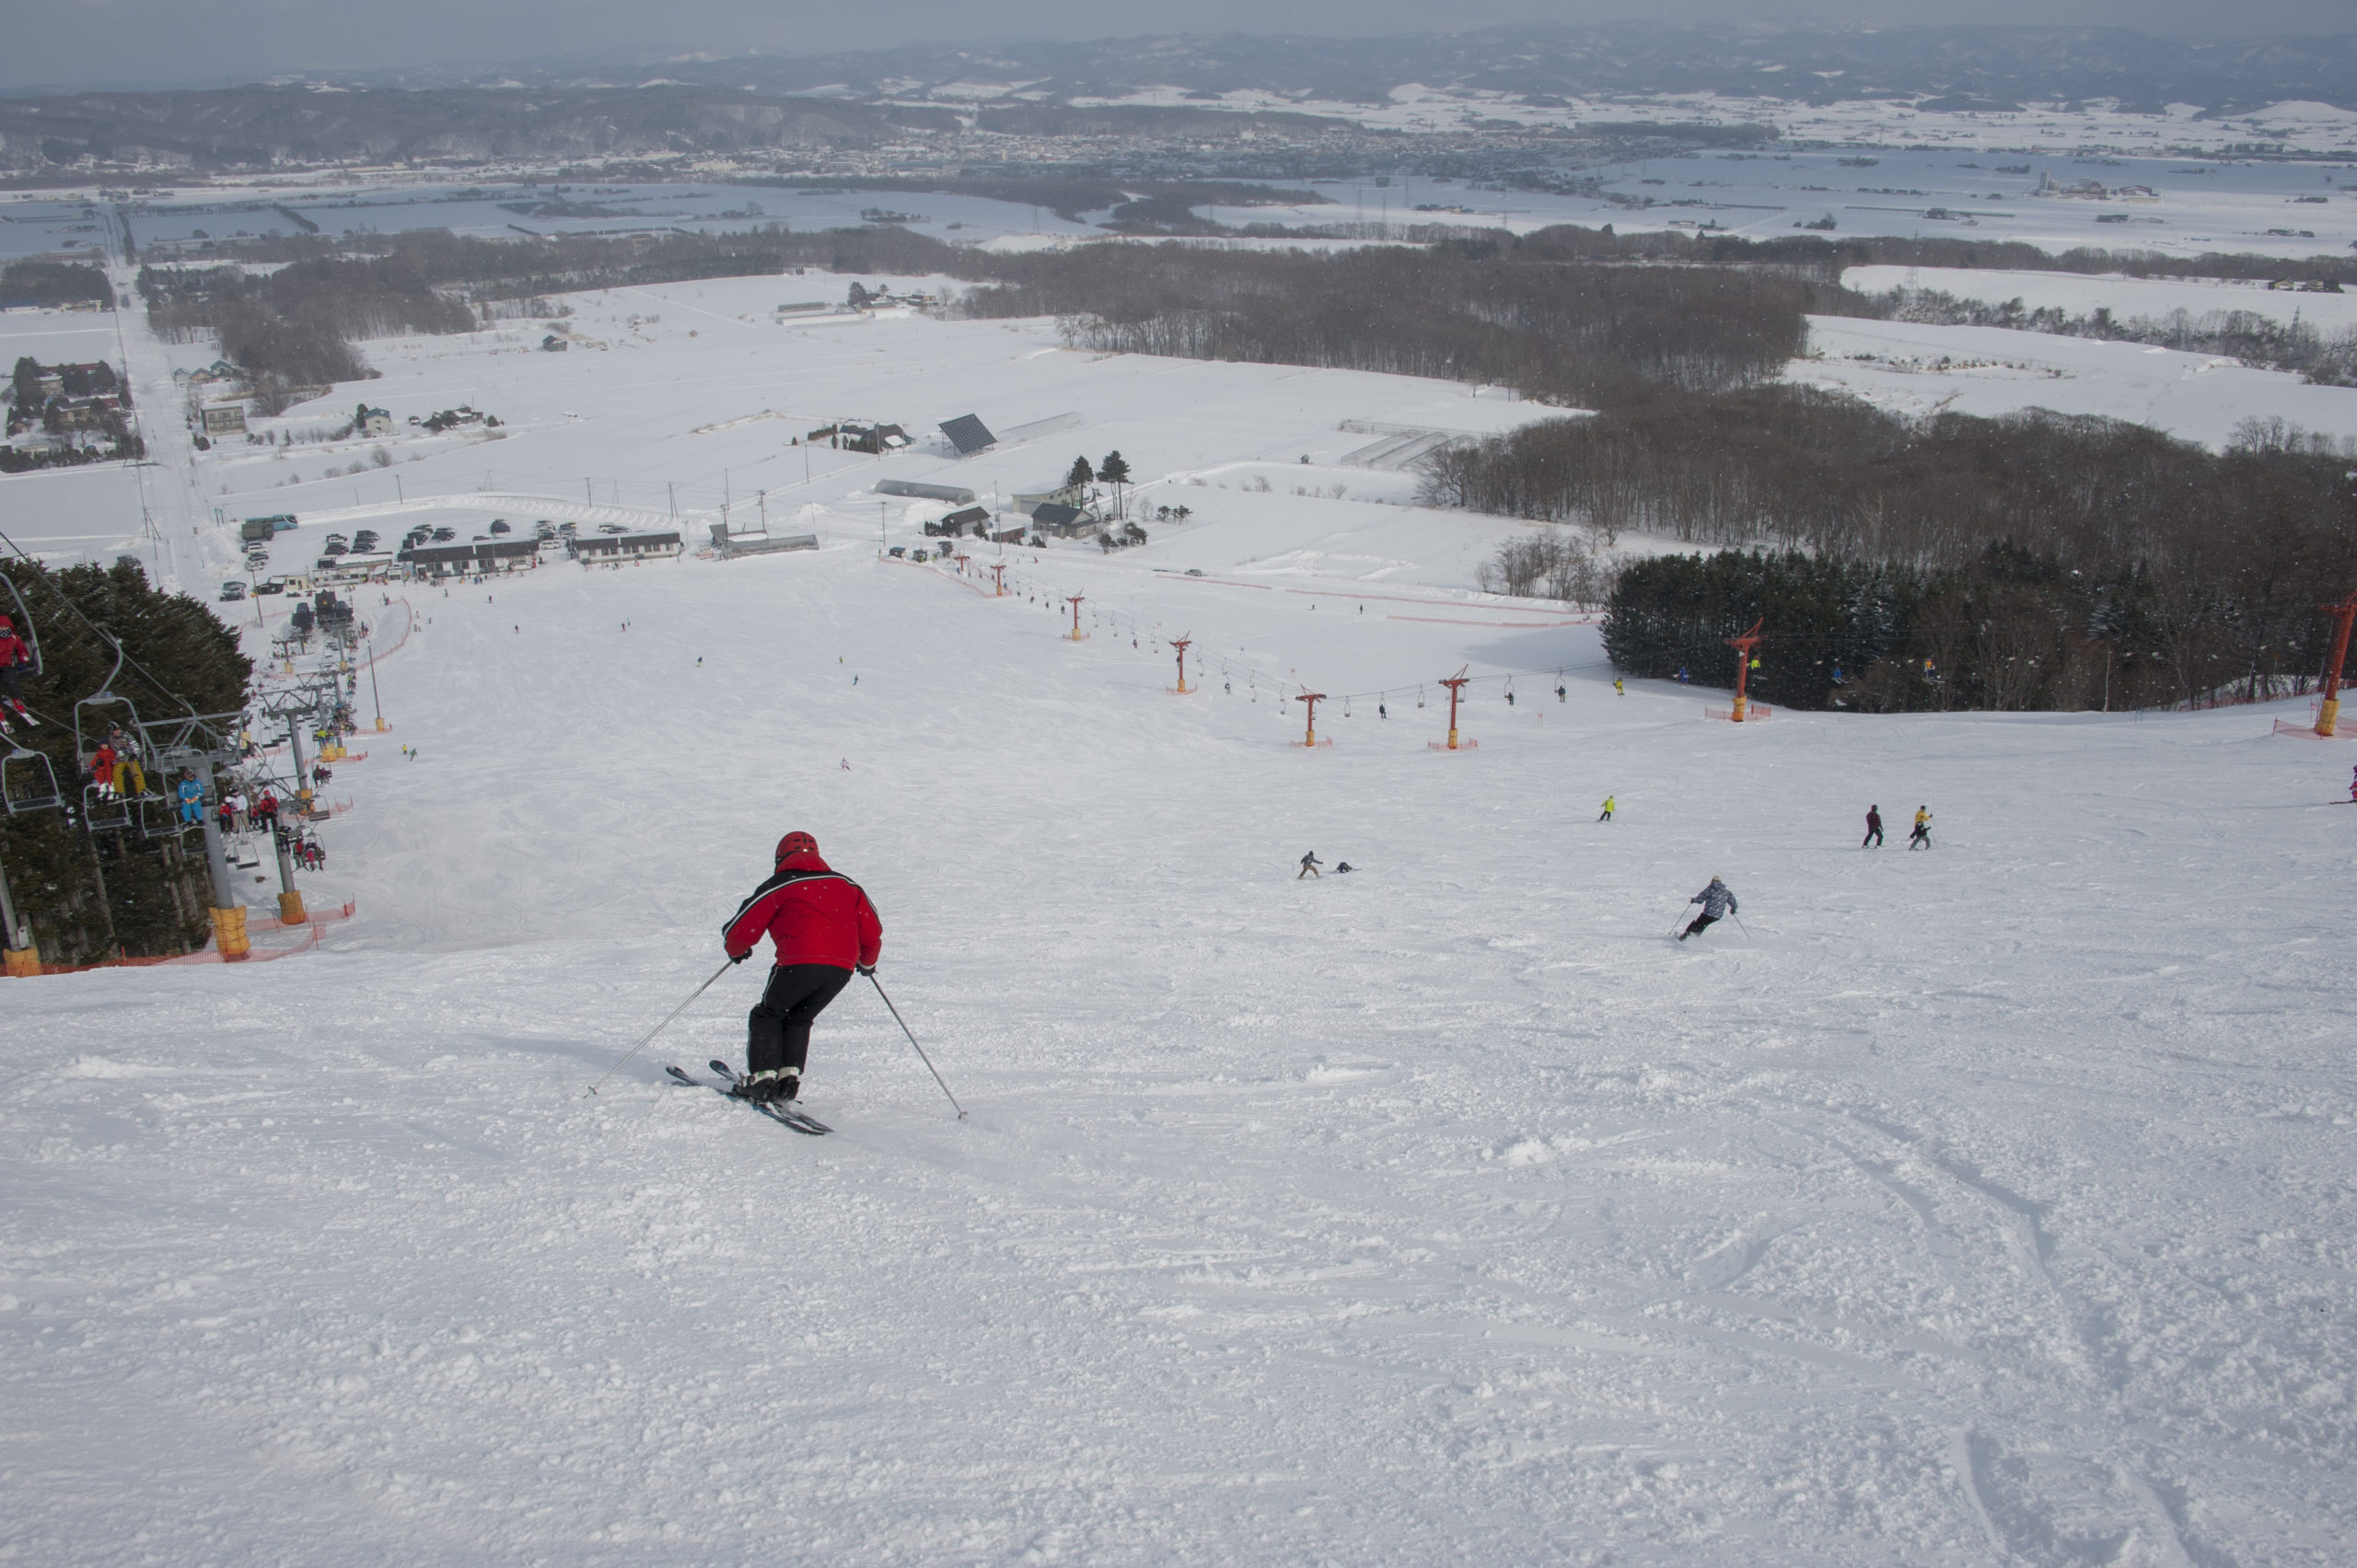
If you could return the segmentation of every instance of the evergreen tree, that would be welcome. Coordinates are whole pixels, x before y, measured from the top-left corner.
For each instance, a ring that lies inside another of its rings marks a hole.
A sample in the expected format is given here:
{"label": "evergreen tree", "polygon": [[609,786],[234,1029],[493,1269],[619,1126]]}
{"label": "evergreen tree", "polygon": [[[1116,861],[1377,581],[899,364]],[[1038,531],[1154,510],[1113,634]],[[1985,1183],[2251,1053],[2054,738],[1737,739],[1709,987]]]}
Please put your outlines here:
{"label": "evergreen tree", "polygon": [[1094,482],[1097,476],[1087,459],[1084,456],[1077,457],[1065,476],[1064,484],[1067,488],[1086,486]]}
{"label": "evergreen tree", "polygon": [[1117,517],[1125,515],[1124,489],[1131,478],[1131,470],[1118,449],[1109,452],[1097,468],[1097,477],[1114,488],[1114,510]]}

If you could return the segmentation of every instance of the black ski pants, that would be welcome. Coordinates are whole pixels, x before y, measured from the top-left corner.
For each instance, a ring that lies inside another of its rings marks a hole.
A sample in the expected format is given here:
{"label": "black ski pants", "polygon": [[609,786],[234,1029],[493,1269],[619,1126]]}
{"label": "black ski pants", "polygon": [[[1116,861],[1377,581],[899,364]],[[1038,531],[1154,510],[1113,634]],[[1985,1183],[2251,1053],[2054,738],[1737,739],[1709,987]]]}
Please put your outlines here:
{"label": "black ski pants", "polygon": [[761,1000],[749,1015],[748,1074],[782,1069],[800,1076],[807,1063],[811,1025],[850,981],[853,970],[822,963],[773,966]]}
{"label": "black ski pants", "polygon": [[1680,938],[1698,935],[1712,924],[1716,923],[1718,917],[1704,913],[1697,916],[1685,930]]}
{"label": "black ski pants", "polygon": [[1876,847],[1883,847],[1883,829],[1879,826],[1870,827],[1861,844],[1862,849],[1871,842]]}

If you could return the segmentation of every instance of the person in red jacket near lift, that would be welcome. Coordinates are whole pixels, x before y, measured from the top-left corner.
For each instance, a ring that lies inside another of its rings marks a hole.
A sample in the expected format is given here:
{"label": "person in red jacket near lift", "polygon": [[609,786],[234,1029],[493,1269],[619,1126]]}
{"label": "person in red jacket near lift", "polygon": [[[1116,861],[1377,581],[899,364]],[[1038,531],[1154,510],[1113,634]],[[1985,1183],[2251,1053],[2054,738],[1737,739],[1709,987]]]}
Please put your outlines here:
{"label": "person in red jacket near lift", "polygon": [[872,973],[880,953],[881,922],[863,889],[825,864],[811,834],[790,832],[776,846],[774,874],[744,900],[724,929],[724,946],[732,962],[743,962],[765,932],[774,942],[774,963],[761,1002],[749,1013],[747,1076],[733,1092],[760,1103],[795,1100],[807,1061],[811,1025],[850,980],[853,972]]}
{"label": "person in red jacket near lift", "polygon": [[10,719],[29,730],[36,723],[23,703],[21,682],[24,674],[30,672],[33,663],[31,646],[17,634],[11,616],[0,613],[0,731],[4,731]]}

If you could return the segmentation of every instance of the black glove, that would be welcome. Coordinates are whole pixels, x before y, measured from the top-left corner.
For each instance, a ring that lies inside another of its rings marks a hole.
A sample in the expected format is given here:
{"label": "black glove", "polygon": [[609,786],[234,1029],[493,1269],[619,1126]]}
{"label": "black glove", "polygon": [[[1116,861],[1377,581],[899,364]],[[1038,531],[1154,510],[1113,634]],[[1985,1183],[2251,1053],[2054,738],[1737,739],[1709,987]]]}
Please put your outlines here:
{"label": "black glove", "polygon": [[855,966],[857,972],[863,976],[873,977],[876,971],[876,966],[872,964],[860,964]]}
{"label": "black glove", "polygon": [[729,955],[729,960],[731,964],[740,964],[747,960],[751,955],[749,948],[748,951]]}

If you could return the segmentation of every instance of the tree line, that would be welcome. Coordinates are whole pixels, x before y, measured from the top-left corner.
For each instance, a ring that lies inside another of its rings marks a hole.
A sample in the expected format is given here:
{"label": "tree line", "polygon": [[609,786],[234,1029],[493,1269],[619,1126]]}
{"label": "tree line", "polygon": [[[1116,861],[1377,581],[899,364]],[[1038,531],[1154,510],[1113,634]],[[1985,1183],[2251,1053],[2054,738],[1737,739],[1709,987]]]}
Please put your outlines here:
{"label": "tree line", "polygon": [[1805,342],[1806,312],[1821,307],[1826,286],[1759,268],[1597,266],[1537,235],[1519,241],[1491,239],[1321,252],[1222,250],[1182,244],[1102,246],[988,259],[993,281],[962,296],[959,309],[978,318],[1056,316],[1074,344],[1106,351],[1358,369],[1505,385],[1537,399],[1591,404],[1619,403],[1665,389],[1713,391],[1770,377]]}
{"label": "tree line", "polygon": [[[2316,604],[2357,587],[2357,484],[2343,456],[2288,427],[2255,424],[2218,454],[2138,425],[2034,412],[1994,421],[1948,413],[1914,423],[1820,389],[1766,386],[1712,395],[1672,395],[1586,417],[1547,421],[1430,458],[1423,494],[1432,504],[1585,526],[1603,539],[1631,530],[1724,548],[1713,582],[1749,581],[1748,597],[1693,599],[1689,631],[1624,644],[1654,650],[1629,668],[1657,675],[1672,651],[1702,680],[1707,647],[1771,610],[1771,633],[1805,639],[1835,637],[1820,610],[1783,623],[1794,604],[1773,597],[1805,560],[1837,575],[1875,638],[1846,630],[1808,660],[1842,666],[1846,681],[1891,679],[1875,661],[1933,656],[1944,669],[1957,659],[1968,623],[2009,651],[2036,645],[2038,680],[1946,679],[1935,690],[1903,686],[1873,700],[1883,706],[2087,706],[2102,702],[2073,651],[2137,671],[2124,693],[2137,702],[2204,700],[2235,679],[2313,679],[2322,660],[2326,623]],[[1634,615],[1659,583],[1631,566],[1611,602]],[[1937,626],[1947,640],[1927,654],[1910,641]],[[1797,706],[1830,704],[1821,692],[1786,696]],[[1739,562],[1784,561],[1772,577]]]}

